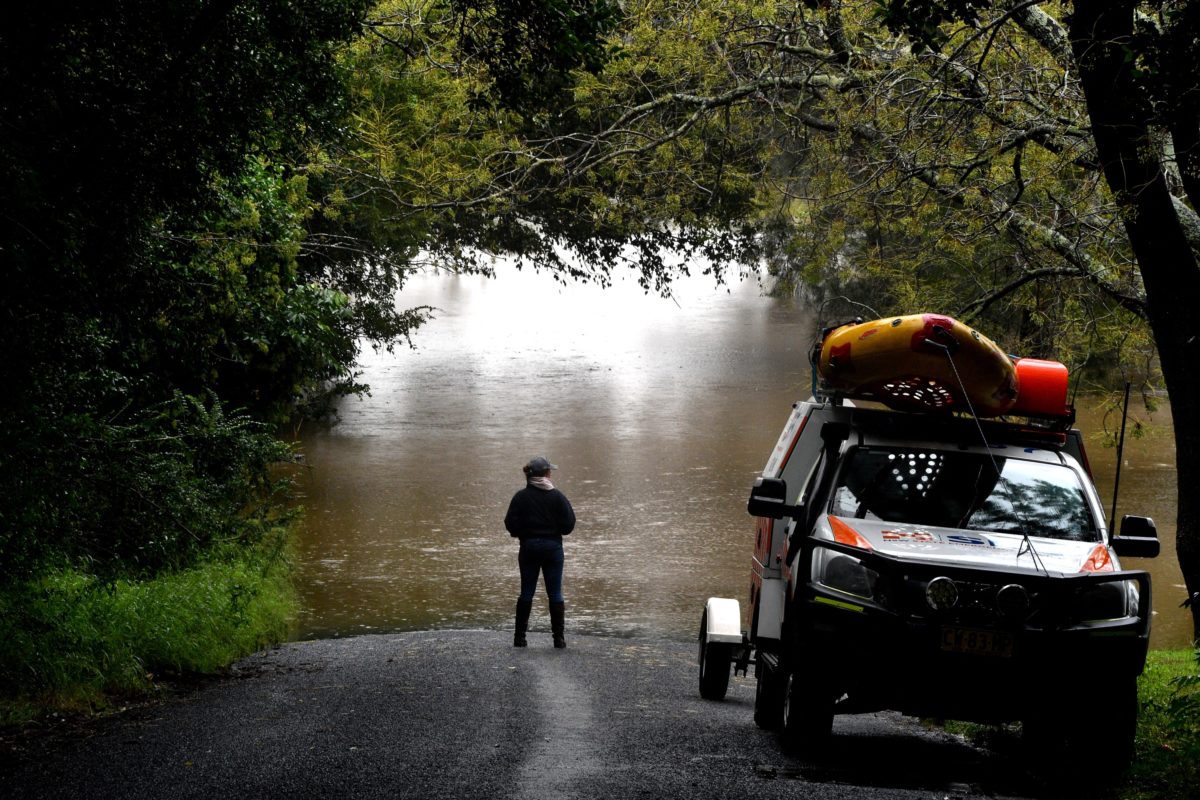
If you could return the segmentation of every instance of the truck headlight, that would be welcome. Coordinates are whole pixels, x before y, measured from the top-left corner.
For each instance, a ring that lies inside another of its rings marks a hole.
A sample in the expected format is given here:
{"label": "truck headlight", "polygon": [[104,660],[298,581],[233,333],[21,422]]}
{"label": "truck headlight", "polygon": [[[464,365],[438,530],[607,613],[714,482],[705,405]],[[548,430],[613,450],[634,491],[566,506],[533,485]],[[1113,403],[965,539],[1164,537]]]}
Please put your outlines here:
{"label": "truck headlight", "polygon": [[818,548],[814,553],[812,563],[812,577],[814,582],[825,587],[842,593],[869,600],[876,600],[878,594],[879,574],[865,565],[857,558],[824,548]]}
{"label": "truck headlight", "polygon": [[1113,581],[1115,582],[1100,583],[1078,590],[1072,600],[1072,617],[1081,622],[1092,622],[1119,619],[1137,614],[1137,593],[1136,588],[1131,589],[1129,581]]}

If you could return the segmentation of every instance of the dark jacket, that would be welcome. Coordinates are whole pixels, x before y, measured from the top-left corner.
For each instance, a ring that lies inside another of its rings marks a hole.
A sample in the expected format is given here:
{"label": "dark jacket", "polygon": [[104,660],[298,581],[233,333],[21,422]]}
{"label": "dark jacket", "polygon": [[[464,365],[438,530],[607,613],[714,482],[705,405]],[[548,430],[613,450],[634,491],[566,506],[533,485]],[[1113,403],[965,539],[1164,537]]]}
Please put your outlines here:
{"label": "dark jacket", "polygon": [[514,494],[504,520],[506,528],[512,536],[522,539],[535,538],[549,538],[558,539],[572,532],[576,521],[574,511],[567,497],[557,489],[545,490],[529,485]]}

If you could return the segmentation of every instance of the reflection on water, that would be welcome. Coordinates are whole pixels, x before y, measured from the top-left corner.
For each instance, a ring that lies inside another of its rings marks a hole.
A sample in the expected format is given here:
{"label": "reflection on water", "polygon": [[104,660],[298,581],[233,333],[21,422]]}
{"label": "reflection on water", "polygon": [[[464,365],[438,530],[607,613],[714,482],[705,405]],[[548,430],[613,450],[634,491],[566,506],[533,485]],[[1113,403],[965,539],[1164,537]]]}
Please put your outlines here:
{"label": "reflection on water", "polygon": [[[761,296],[753,282],[717,289],[708,278],[684,279],[671,300],[643,294],[633,282],[606,289],[580,285],[560,286],[547,276],[502,268],[500,277],[425,275],[414,278],[399,299],[404,306],[430,304],[441,311],[416,337],[418,349],[365,355],[362,374],[373,394],[342,403],[340,425],[302,437],[307,466],[300,477],[308,515],[299,542],[299,580],[304,606],[297,636],[301,638],[406,629],[509,626],[517,592],[516,546],[501,523],[511,494],[524,484],[520,467],[531,455],[546,454],[561,468],[553,477],[576,507],[579,523],[567,542],[566,590],[570,630],[633,636],[692,637],[705,597],[719,595],[746,600],[753,528],[744,508],[750,484],[765,462],[792,403],[810,394],[807,350],[815,330],[807,309]],[[1188,631],[1174,596],[1183,594],[1174,552],[1174,459],[1170,433],[1136,441],[1126,450],[1120,513],[1150,513],[1164,538],[1164,558],[1144,564],[1155,571],[1156,646],[1186,644]],[[1089,451],[1103,494],[1110,495],[1114,454],[1096,444]],[[545,610],[535,607],[534,630],[548,628]]]}

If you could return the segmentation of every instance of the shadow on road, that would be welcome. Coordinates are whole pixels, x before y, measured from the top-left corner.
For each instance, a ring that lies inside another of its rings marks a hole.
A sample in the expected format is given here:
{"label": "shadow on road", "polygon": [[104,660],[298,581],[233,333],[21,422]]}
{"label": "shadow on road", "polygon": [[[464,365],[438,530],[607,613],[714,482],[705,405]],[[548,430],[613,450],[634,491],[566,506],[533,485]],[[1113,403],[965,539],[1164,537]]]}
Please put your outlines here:
{"label": "shadow on road", "polygon": [[1084,773],[1098,765],[1077,765],[1070,775],[1055,766],[1037,765],[1025,758],[1018,742],[999,742],[996,747],[977,748],[950,734],[926,731],[917,722],[896,716],[886,733],[880,731],[879,718],[892,715],[869,715],[863,718],[839,718],[829,747],[823,751],[781,756],[778,764],[756,764],[756,771],[763,779],[790,780],[878,789],[936,792],[941,797],[1011,797],[1034,798],[1104,798],[1106,785],[1117,781],[1117,777]]}

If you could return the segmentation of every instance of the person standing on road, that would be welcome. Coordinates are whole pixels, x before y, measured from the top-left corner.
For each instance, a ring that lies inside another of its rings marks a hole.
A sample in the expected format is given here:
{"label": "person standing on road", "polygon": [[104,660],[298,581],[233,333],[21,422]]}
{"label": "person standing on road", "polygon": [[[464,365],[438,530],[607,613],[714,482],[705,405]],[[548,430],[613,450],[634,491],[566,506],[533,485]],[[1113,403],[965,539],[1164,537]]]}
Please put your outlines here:
{"label": "person standing on road", "polygon": [[577,520],[568,498],[550,482],[550,472],[558,467],[541,455],[530,460],[523,468],[527,483],[525,487],[514,494],[505,517],[505,526],[510,535],[520,540],[518,562],[521,579],[521,591],[517,602],[514,639],[514,647],[527,647],[526,633],[539,574],[543,576],[548,597],[554,648],[565,648],[565,602],[562,591],[564,555],[562,537],[571,533]]}

